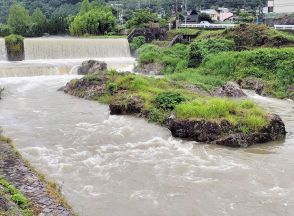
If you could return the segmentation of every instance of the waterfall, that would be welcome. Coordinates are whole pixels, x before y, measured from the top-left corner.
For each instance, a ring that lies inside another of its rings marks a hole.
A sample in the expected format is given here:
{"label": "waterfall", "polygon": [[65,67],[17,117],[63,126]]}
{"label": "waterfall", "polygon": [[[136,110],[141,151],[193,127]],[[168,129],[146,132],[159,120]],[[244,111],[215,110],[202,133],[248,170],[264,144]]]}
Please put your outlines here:
{"label": "waterfall", "polygon": [[6,49],[5,42],[4,38],[0,38],[0,61],[7,60],[7,54]]}
{"label": "waterfall", "polygon": [[[127,39],[88,39],[64,37],[54,38],[27,38],[24,40],[25,56],[25,61],[16,62],[2,61],[0,64],[0,77],[18,77],[31,76],[54,75],[77,74],[77,70],[82,61],[90,59],[95,59],[103,61],[107,63],[109,69],[115,69],[119,71],[132,71],[135,63],[135,59],[131,57],[129,45]],[[0,40],[0,60],[6,60],[6,50],[4,40]]]}
{"label": "waterfall", "polygon": [[101,58],[112,58],[127,57],[131,57],[129,46],[127,39],[90,39],[68,38],[35,38],[31,39],[24,39],[25,55],[25,60],[51,59],[78,59]]}

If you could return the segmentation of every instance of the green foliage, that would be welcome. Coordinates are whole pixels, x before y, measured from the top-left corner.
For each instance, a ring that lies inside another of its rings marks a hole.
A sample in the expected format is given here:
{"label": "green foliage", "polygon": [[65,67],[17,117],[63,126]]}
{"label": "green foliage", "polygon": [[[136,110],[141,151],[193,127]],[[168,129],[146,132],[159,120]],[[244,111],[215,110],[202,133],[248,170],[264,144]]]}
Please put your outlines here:
{"label": "green foliage", "polygon": [[217,38],[213,39],[206,39],[193,42],[190,47],[189,60],[189,65],[190,67],[194,67],[198,66],[202,63],[203,59],[210,55],[212,55],[221,52],[234,50],[235,49],[235,45],[233,41],[225,39],[220,39]]}
{"label": "green foliage", "polygon": [[247,12],[240,12],[239,15],[238,22],[241,23],[250,23],[254,22],[255,18],[253,15]]}
{"label": "green foliage", "polygon": [[138,49],[144,44],[145,44],[145,37],[143,36],[137,36],[139,37],[134,37],[131,43],[130,44],[130,48],[132,51],[136,51]]}
{"label": "green foliage", "polygon": [[186,100],[184,96],[180,93],[178,92],[166,91],[168,92],[163,92],[158,95],[155,99],[155,103],[157,108],[165,110],[172,110],[179,104],[185,101]]}
{"label": "green foliage", "polygon": [[268,88],[268,93],[277,97],[285,97],[287,89],[293,84],[294,75],[293,71],[294,65],[294,50],[291,48],[278,49],[268,48],[256,49],[251,51],[237,52],[228,52],[208,57],[206,61],[201,65],[198,71],[199,72],[204,75],[217,76],[221,76],[227,79],[236,80],[246,77],[253,77],[260,78],[268,83],[267,87]]}
{"label": "green foliage", "polygon": [[233,39],[235,42],[236,46],[243,48],[259,47],[262,46],[273,47],[294,44],[294,36],[286,33],[282,33],[275,30],[273,30],[268,27],[264,25],[248,24],[241,24],[241,25],[232,29],[228,29],[221,35],[224,37],[229,39]]}
{"label": "green foliage", "polygon": [[128,29],[137,28],[144,28],[146,24],[150,23],[155,23],[159,22],[159,20],[157,16],[157,14],[153,13],[148,9],[143,9],[134,12],[131,19],[127,21],[126,26]]}
{"label": "green foliage", "polygon": [[166,67],[165,68],[163,72],[166,73],[174,73],[175,71],[179,71],[184,69],[187,68],[188,64],[188,59],[189,47],[186,45],[181,44],[177,44],[171,47],[159,47],[155,45],[150,44],[146,44],[141,47],[138,51],[138,55],[139,55],[138,59],[140,65],[152,63],[157,63],[161,64]]}
{"label": "green foliage", "polygon": [[4,178],[0,177],[0,184],[11,196],[11,200],[17,204],[23,211],[24,209],[24,215],[29,216],[30,216],[34,215],[32,210],[30,210],[30,204],[27,198],[17,189],[7,181]]}
{"label": "green foliage", "polygon": [[12,30],[11,30],[10,26],[3,24],[0,23],[0,37],[5,37],[11,34]]}
{"label": "green foliage", "polygon": [[87,13],[90,9],[90,5],[89,0],[83,0],[80,10],[79,15],[83,15]]}
{"label": "green foliage", "polygon": [[78,36],[86,34],[101,35],[111,32],[115,30],[116,20],[117,19],[113,16],[111,8],[102,6],[98,6],[100,7],[95,7],[87,12],[81,15],[81,14],[75,17],[73,21],[70,25],[70,32],[73,36],[74,35]]}
{"label": "green foliage", "polygon": [[24,45],[23,40],[25,39],[21,36],[19,35],[15,35],[13,34],[6,37],[5,38],[5,44],[7,49],[8,55],[8,59],[12,61],[14,61],[23,60],[24,54]]}
{"label": "green foliage", "polygon": [[198,22],[205,21],[212,22],[212,20],[209,14],[205,13],[200,13],[198,17]]}
{"label": "green foliage", "polygon": [[36,8],[33,13],[31,17],[30,34],[30,35],[35,36],[42,36],[43,33],[46,32],[47,28],[47,20],[45,16],[42,12],[40,8]]}
{"label": "green foliage", "polygon": [[9,14],[7,23],[11,28],[14,34],[25,35],[26,35],[29,28],[29,26],[31,22],[30,18],[29,13],[21,4],[16,3],[14,4],[13,4],[9,10]]}

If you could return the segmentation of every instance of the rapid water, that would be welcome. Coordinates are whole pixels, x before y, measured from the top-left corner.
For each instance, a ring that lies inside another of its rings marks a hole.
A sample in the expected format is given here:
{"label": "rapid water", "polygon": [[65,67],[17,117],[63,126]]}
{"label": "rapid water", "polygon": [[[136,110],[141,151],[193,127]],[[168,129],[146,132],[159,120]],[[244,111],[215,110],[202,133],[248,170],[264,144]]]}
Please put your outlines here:
{"label": "rapid water", "polygon": [[65,37],[59,37],[55,38],[33,38],[24,40],[25,56],[25,61],[11,62],[7,61],[4,39],[0,39],[0,77],[23,77],[34,76],[53,75],[76,74],[79,65],[84,61],[90,59],[104,61],[108,64],[108,68],[112,69],[128,71],[132,71],[135,63],[135,59],[131,57],[129,46],[127,39],[84,39]]}
{"label": "rapid water", "polygon": [[0,124],[7,135],[13,139],[17,147],[30,162],[49,177],[62,185],[62,190],[69,202],[81,216],[136,216],[140,215],[153,216],[220,216],[224,215],[245,216],[274,216],[279,215],[288,216],[293,215],[294,209],[294,102],[284,101],[261,97],[250,93],[251,98],[269,110],[280,114],[286,123],[288,133],[285,141],[271,143],[266,145],[257,145],[247,149],[232,149],[189,142],[172,138],[168,130],[134,117],[122,116],[110,116],[108,107],[95,102],[79,99],[56,91],[74,76],[46,76],[48,77],[18,78],[1,78],[0,83],[6,90],[0,103]]}

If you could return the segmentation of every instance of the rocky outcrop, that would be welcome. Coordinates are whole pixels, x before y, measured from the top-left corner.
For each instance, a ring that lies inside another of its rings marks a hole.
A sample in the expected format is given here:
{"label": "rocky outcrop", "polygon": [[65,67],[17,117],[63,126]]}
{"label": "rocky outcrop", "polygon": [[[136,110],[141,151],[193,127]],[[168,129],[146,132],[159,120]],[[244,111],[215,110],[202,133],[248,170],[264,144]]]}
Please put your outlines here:
{"label": "rocky outcrop", "polygon": [[80,67],[78,69],[78,74],[80,75],[84,75],[88,74],[104,72],[107,71],[107,64],[104,62],[93,60],[86,60],[88,61],[84,61]]}
{"label": "rocky outcrop", "polygon": [[92,74],[92,75],[91,79],[87,78],[77,79],[70,81],[72,82],[67,83],[63,90],[66,93],[75,96],[83,98],[88,99],[92,98],[96,96],[100,96],[104,94],[106,86],[106,78],[104,73],[103,72],[100,74],[96,73]]}
{"label": "rocky outcrop", "polygon": [[195,141],[227,146],[234,147],[247,147],[253,144],[264,143],[281,139],[285,138],[286,134],[285,126],[281,118],[277,115],[269,115],[268,118],[269,124],[258,132],[250,133],[242,133],[235,127],[225,120],[219,123],[215,122],[211,122],[203,120],[178,120],[173,116],[168,119],[167,124],[173,136],[186,139],[190,139]]}
{"label": "rocky outcrop", "polygon": [[112,102],[109,106],[111,115],[118,115],[135,114],[140,114],[143,110],[143,104],[142,100],[138,97],[137,96],[133,96],[131,97],[126,99],[122,101],[116,101]]}
{"label": "rocky outcrop", "polygon": [[246,94],[244,92],[237,83],[231,82],[229,82],[227,83],[221,87],[214,90],[212,93],[213,96],[222,97],[233,97],[237,98],[242,97],[246,97]]}
{"label": "rocky outcrop", "polygon": [[245,79],[241,80],[238,82],[241,87],[241,88],[245,89],[254,90],[257,94],[262,95],[263,93],[264,87],[265,89],[265,84],[262,80],[254,78],[253,78],[247,77],[249,78],[243,78]]}

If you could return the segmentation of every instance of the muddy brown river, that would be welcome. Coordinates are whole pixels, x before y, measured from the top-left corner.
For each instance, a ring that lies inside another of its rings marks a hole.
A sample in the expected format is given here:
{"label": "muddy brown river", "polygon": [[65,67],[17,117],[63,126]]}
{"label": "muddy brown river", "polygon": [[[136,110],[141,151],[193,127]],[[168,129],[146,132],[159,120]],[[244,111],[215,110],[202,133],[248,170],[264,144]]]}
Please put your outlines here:
{"label": "muddy brown river", "polygon": [[13,139],[18,149],[36,168],[61,185],[63,193],[76,212],[83,216],[151,216],[213,216],[232,215],[237,216],[284,215],[294,215],[294,102],[285,101],[261,97],[248,92],[250,98],[270,111],[282,116],[288,132],[286,140],[262,145],[258,145],[245,149],[235,149],[184,141],[173,138],[168,130],[140,119],[127,116],[110,116],[108,107],[95,102],[79,99],[56,91],[75,76],[71,75],[49,76],[18,78],[0,78],[0,85],[5,87],[3,98],[0,102],[0,124],[7,135]]}

